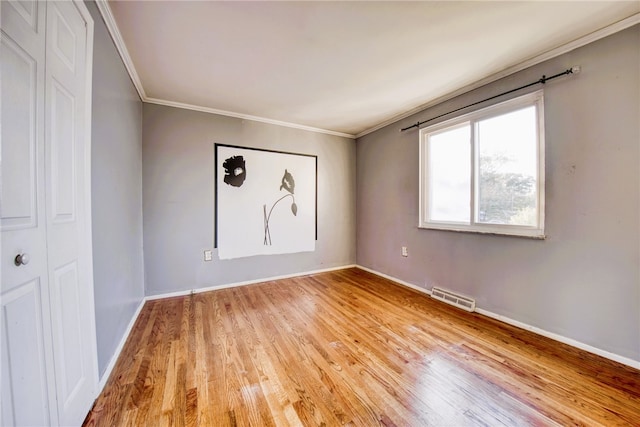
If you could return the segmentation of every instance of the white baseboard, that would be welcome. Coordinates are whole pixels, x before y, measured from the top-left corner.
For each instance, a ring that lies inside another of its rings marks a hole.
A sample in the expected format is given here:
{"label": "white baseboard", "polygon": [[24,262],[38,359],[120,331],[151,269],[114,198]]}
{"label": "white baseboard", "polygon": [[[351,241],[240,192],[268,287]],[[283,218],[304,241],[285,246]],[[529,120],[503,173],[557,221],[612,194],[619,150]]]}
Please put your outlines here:
{"label": "white baseboard", "polygon": [[212,286],[189,290],[147,296],[145,299],[146,301],[186,295],[230,288],[249,285],[271,281],[303,276],[345,269],[349,268],[358,267],[354,264],[346,265],[324,269],[295,273],[252,280]]}
{"label": "white baseboard", "polygon": [[[605,358],[631,367],[640,370],[640,361],[639,361],[606,351],[564,336],[538,328],[493,312],[476,307],[475,312],[485,316],[537,334]],[[357,264],[356,267],[363,270],[390,280],[399,284],[429,295],[431,294],[430,290],[415,285]]]}
{"label": "white baseboard", "polygon": [[527,324],[480,308],[476,308],[476,312],[483,315],[511,325],[523,329],[530,331],[537,334],[571,346],[597,355],[602,357],[631,367],[640,370],[640,361],[638,361],[613,353],[607,351],[558,334],[541,329]]}
{"label": "white baseboard", "polygon": [[431,290],[417,286],[417,285],[404,281],[369,268],[359,265],[355,266],[360,269],[382,277],[395,282],[401,284],[406,287],[408,287],[431,296]]}
{"label": "white baseboard", "polygon": [[111,374],[127,340],[132,330],[134,325],[137,320],[142,309],[146,301],[146,298],[143,298],[136,310],[125,330],[122,337],[111,358],[108,364],[104,373],[100,379],[98,386],[98,394],[100,394],[104,388]]}

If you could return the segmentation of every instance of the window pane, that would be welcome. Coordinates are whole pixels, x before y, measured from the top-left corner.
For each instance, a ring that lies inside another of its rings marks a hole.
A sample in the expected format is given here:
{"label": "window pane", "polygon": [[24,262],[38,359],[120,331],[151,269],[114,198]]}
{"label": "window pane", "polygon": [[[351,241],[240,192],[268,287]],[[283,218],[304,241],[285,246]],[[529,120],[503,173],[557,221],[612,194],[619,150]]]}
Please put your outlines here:
{"label": "window pane", "polygon": [[429,191],[428,215],[431,221],[463,222],[470,223],[470,176],[471,172],[470,157],[470,128],[469,124],[446,131],[430,135],[428,141],[429,175],[428,179]]}
{"label": "window pane", "polygon": [[536,226],[538,221],[537,210],[537,126],[535,105],[517,111],[477,122],[476,127],[478,146],[478,168],[476,214],[476,221],[482,223]]}

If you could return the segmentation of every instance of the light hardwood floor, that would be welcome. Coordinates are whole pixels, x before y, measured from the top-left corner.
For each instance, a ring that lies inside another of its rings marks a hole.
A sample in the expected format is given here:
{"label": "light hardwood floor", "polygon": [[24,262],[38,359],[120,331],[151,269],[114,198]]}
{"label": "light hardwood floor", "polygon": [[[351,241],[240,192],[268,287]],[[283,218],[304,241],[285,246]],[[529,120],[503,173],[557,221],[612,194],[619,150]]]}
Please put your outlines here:
{"label": "light hardwood floor", "polygon": [[423,294],[356,268],[339,271],[147,302],[101,395],[84,423],[88,426],[194,426],[335,426],[409,426],[640,425],[640,371],[493,320],[450,307]]}

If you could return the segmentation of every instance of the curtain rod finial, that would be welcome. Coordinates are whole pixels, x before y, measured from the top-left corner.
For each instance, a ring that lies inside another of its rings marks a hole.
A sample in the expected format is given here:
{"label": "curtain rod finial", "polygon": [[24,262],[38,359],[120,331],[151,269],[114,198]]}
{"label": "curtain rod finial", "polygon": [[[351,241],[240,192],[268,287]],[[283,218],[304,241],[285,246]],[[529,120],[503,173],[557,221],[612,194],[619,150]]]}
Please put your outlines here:
{"label": "curtain rod finial", "polygon": [[572,74],[576,74],[580,73],[581,69],[581,66],[577,65],[575,65],[570,69]]}

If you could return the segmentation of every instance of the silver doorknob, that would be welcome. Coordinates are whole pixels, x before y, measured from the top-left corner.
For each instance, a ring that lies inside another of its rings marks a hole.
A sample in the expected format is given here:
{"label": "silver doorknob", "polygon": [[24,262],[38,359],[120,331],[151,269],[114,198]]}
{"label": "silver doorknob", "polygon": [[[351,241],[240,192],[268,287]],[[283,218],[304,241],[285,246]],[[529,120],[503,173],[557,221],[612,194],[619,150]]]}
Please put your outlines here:
{"label": "silver doorknob", "polygon": [[30,260],[30,256],[26,253],[22,253],[24,254],[19,254],[15,257],[14,261],[16,266],[24,265],[28,264]]}

